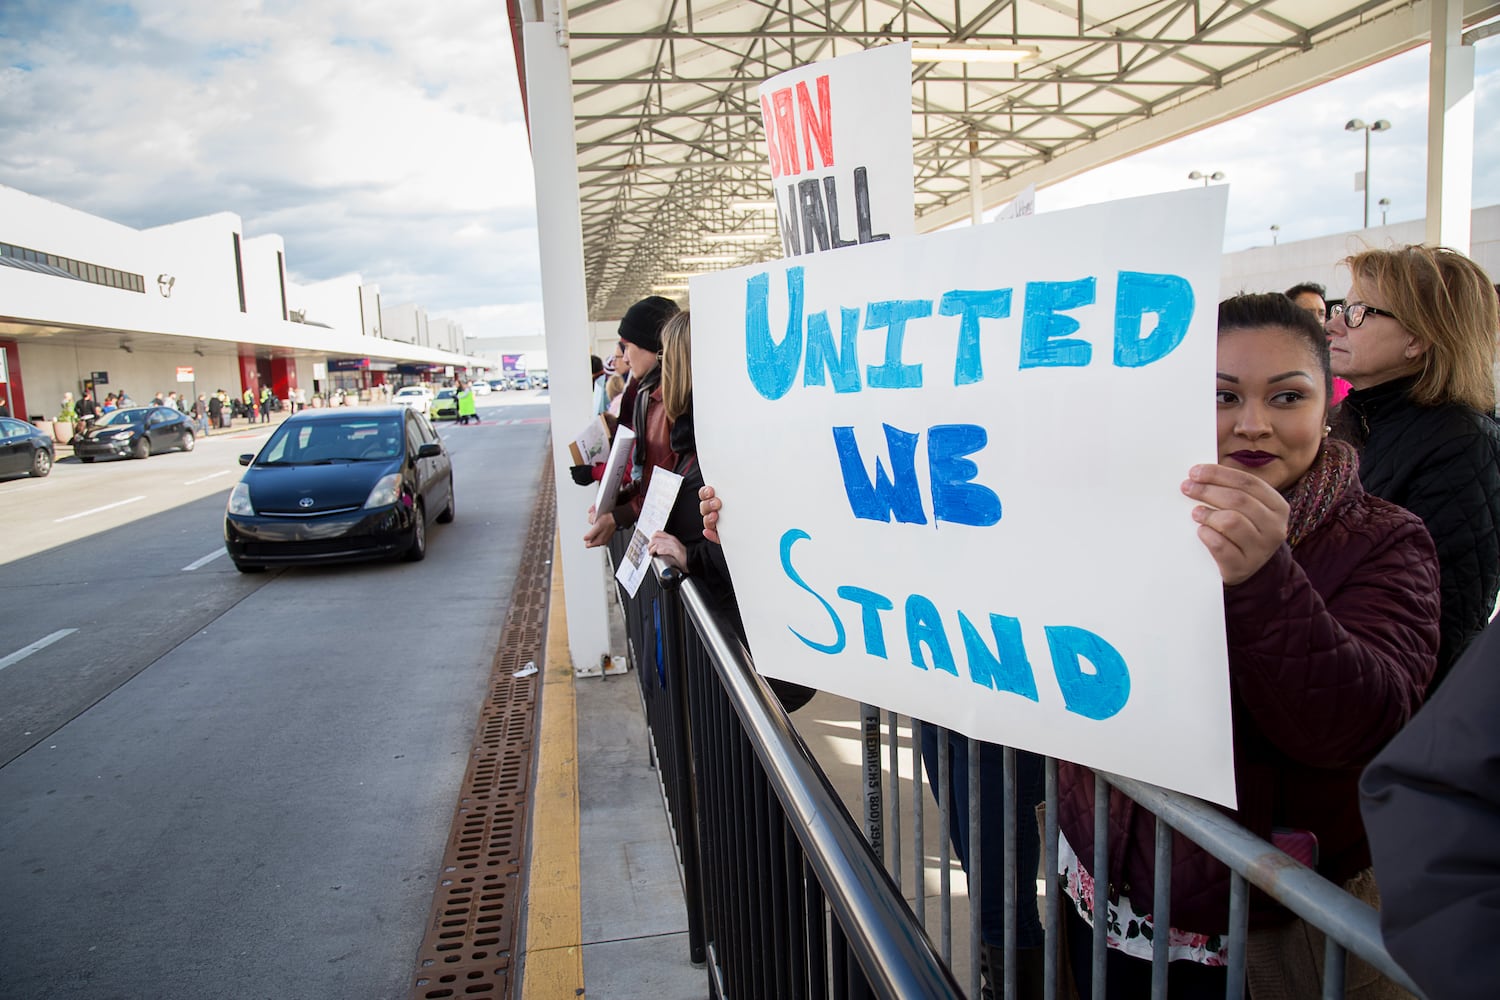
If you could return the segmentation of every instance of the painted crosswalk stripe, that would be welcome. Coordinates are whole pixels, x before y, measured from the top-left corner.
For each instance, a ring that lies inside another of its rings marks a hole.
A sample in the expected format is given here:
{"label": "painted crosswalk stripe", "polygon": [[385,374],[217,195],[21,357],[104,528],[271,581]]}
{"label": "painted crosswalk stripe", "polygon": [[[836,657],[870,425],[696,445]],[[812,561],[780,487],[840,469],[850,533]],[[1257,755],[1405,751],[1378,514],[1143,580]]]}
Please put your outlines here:
{"label": "painted crosswalk stripe", "polygon": [[77,631],[76,627],[56,631],[7,656],[0,660],[0,671],[16,663]]}

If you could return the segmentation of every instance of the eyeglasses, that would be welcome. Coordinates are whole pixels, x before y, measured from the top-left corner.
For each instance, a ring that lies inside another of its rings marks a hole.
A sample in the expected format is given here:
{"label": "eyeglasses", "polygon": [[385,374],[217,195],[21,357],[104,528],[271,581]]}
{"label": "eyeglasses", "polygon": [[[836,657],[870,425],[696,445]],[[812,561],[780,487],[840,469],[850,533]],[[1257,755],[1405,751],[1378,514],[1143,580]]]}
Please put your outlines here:
{"label": "eyeglasses", "polygon": [[1394,319],[1399,319],[1394,313],[1358,301],[1332,306],[1330,310],[1330,318],[1342,316],[1346,327],[1350,329],[1356,329],[1360,327],[1367,315],[1383,316]]}

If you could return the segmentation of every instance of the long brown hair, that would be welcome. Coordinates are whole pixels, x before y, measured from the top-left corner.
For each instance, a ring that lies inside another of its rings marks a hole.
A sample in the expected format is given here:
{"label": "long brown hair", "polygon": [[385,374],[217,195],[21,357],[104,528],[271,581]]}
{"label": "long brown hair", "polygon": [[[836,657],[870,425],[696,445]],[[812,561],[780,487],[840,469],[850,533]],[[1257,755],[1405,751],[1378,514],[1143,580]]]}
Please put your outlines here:
{"label": "long brown hair", "polygon": [[1409,395],[1416,403],[1431,406],[1454,401],[1488,414],[1495,409],[1494,365],[1498,320],[1495,288],[1486,272],[1467,256],[1449,248],[1413,245],[1391,250],[1371,249],[1352,255],[1343,262],[1359,280],[1373,284],[1406,330],[1426,343],[1420,374]]}
{"label": "long brown hair", "polygon": [[690,330],[690,312],[684,310],[670,318],[662,329],[661,374],[662,399],[665,413],[670,420],[675,420],[691,407],[692,384]]}

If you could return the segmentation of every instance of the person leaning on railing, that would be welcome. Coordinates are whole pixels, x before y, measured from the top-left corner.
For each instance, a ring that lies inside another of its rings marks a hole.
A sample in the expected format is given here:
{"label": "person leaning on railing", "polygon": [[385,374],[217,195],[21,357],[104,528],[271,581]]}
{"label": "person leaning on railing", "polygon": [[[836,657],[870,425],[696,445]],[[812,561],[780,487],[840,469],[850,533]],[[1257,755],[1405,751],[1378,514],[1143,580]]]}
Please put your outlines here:
{"label": "person leaning on railing", "polygon": [[[647,550],[690,576],[719,616],[732,628],[742,643],[748,644],[727,564],[720,544],[704,539],[697,498],[704,482],[697,458],[692,396],[690,314],[684,311],[669,319],[663,330],[660,368],[662,406],[670,422],[670,443],[677,460],[673,471],[684,478],[664,530],[651,536]],[[795,711],[813,698],[816,690],[781,679],[766,679],[786,711]]]}
{"label": "person leaning on railing", "polygon": [[[1230,814],[1254,833],[1306,858],[1321,874],[1369,902],[1378,903],[1357,796],[1359,771],[1417,710],[1435,666],[1439,632],[1438,565],[1432,542],[1418,517],[1362,490],[1353,447],[1325,436],[1331,377],[1326,336],[1314,319],[1281,294],[1237,296],[1220,303],[1218,344],[1218,464],[1195,466],[1181,491],[1199,504],[1192,509],[1199,537],[1215,559],[1223,580],[1239,809]],[[1109,996],[1143,996],[1149,994],[1153,896],[1155,817],[1114,789],[1109,798]],[[1224,995],[1229,893],[1229,870],[1191,841],[1173,834],[1169,988],[1174,999]],[[1248,973],[1253,997],[1318,996],[1323,950],[1321,935],[1257,892],[1251,899]],[[1094,778],[1089,769],[1063,763],[1059,776],[1060,867],[1063,871],[1075,978],[1086,996],[1091,982],[1089,948],[1092,895]],[[1388,996],[1396,988],[1351,956],[1346,980],[1352,997]]]}
{"label": "person leaning on railing", "polygon": [[1400,249],[1363,251],[1344,260],[1353,277],[1347,299],[1327,323],[1333,374],[1347,378],[1353,388],[1334,416],[1335,436],[1351,442],[1359,451],[1359,474],[1368,492],[1404,507],[1421,518],[1434,540],[1441,569],[1441,647],[1433,686],[1441,682],[1451,664],[1488,621],[1500,589],[1500,430],[1492,416],[1495,406],[1494,362],[1497,325],[1496,296],[1489,276],[1467,256],[1447,248],[1412,245]]}

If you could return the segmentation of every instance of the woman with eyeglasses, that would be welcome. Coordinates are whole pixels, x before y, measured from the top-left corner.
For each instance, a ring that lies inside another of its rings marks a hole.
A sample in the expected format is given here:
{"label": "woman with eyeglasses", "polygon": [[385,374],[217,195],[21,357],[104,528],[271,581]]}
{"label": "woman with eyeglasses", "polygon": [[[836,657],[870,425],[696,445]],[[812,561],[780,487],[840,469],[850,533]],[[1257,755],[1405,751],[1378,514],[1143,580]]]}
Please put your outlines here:
{"label": "woman with eyeglasses", "polygon": [[1348,380],[1353,388],[1336,413],[1334,433],[1360,450],[1360,479],[1368,492],[1406,508],[1422,518],[1436,545],[1441,571],[1442,630],[1436,684],[1489,618],[1500,589],[1500,430],[1493,417],[1496,401],[1493,368],[1497,330],[1497,298],[1490,277],[1467,256],[1446,248],[1414,245],[1399,249],[1363,251],[1344,260],[1353,275],[1348,297],[1327,323],[1333,373]]}

